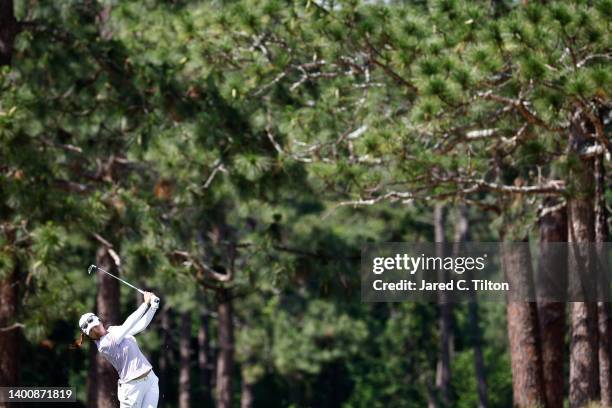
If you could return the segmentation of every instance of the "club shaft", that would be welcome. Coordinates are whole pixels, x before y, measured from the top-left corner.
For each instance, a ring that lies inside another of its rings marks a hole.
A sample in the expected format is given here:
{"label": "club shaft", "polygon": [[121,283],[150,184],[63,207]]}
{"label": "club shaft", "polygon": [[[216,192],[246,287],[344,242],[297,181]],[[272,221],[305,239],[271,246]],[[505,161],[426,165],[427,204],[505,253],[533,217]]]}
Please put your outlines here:
{"label": "club shaft", "polygon": [[103,269],[96,266],[96,270],[97,269],[118,280],[132,288],[143,294],[145,293],[144,291],[138,288],[126,281],[110,273]]}

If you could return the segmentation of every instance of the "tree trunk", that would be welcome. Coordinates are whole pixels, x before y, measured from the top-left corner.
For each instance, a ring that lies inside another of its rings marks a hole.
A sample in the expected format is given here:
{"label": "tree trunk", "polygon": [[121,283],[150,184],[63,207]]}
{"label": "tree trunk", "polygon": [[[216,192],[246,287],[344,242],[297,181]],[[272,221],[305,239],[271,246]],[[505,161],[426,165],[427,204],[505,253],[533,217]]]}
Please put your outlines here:
{"label": "tree trunk", "polygon": [[[470,293],[471,297],[468,306],[468,322],[470,330],[470,342],[474,352],[474,362],[477,384],[478,408],[488,408],[488,396],[486,378],[486,374],[482,349],[482,336],[479,319],[478,305],[473,293]],[[468,241],[469,225],[467,208],[465,204],[461,204],[458,209],[457,216],[454,241],[455,241],[454,255],[459,257],[459,253],[460,244]]]}
{"label": "tree trunk", "polygon": [[13,0],[0,0],[0,66],[7,66],[11,65],[14,47],[15,38],[20,30],[20,25],[16,20],[14,14],[14,9]]}
{"label": "tree trunk", "polygon": [[[452,336],[452,307],[448,298],[448,294],[444,291],[438,291],[439,315],[438,322],[440,333],[440,348],[436,374],[436,387],[438,391],[440,400],[442,406],[446,407],[450,406],[451,400],[450,390],[451,378],[451,358]],[[440,204],[436,204],[434,208],[434,236],[435,242],[441,244],[436,247],[437,256],[444,257],[444,245],[446,241],[445,234],[445,223],[446,217],[444,205]],[[446,270],[438,270],[438,280],[442,282],[447,282]]]}
{"label": "tree trunk", "polygon": [[171,311],[168,307],[162,307],[161,312],[162,345],[163,349],[159,356],[159,389],[160,395],[159,402],[159,406],[165,406],[167,402],[169,375],[168,376],[169,369],[172,364],[172,355],[173,349],[171,341],[172,324]]}
{"label": "tree trunk", "polygon": [[[609,302],[601,301],[598,304],[598,325],[599,349],[598,353],[599,361],[599,372],[601,399],[602,406],[612,406],[612,324],[610,323],[612,318],[612,306]],[[605,248],[603,243],[608,242],[608,236],[607,213],[605,199],[605,169],[603,163],[603,157],[600,155],[595,158],[595,240],[597,244],[597,255],[598,259],[605,259]],[[602,287],[608,288],[610,283],[606,273],[601,275],[602,281]],[[602,293],[600,300],[607,300],[607,296]],[[602,268],[600,270],[606,270]]]}
{"label": "tree trunk", "polygon": [[[12,329],[0,331],[0,385],[5,386],[18,385],[19,379],[19,373],[20,327],[16,326]],[[0,67],[11,65],[15,37],[19,31],[19,25],[14,16],[13,0],[0,0]],[[7,273],[0,281],[0,328],[5,328],[13,323],[17,313],[19,281],[19,266],[17,262],[12,271]],[[0,408],[8,405],[0,402]]]}
{"label": "tree trunk", "polygon": [[608,407],[612,406],[612,365],[610,360],[612,356],[612,325],[609,323],[612,318],[612,310],[610,302],[598,302],[598,320],[599,348],[598,352],[599,364],[599,375],[601,395],[601,402],[603,406]]}
{"label": "tree trunk", "polygon": [[88,341],[88,357],[89,367],[88,374],[86,382],[87,392],[87,407],[92,408],[97,408],[97,391],[98,387],[97,382],[97,356],[98,352],[93,342]]}
{"label": "tree trunk", "polygon": [[[542,406],[545,400],[543,383],[541,351],[539,347],[539,330],[536,303],[509,299],[507,309],[508,330],[511,358],[511,362],[513,381],[513,395],[514,405],[518,407],[529,407]],[[511,243],[503,248],[502,260],[505,275],[512,288],[533,288],[532,281],[533,277],[530,251],[528,245],[519,245]]]}
{"label": "tree trunk", "polygon": [[[581,407],[597,399],[599,387],[597,302],[571,302],[571,326],[569,396],[570,407]],[[572,120],[569,141],[572,157],[569,175],[570,187],[572,195],[568,197],[568,241],[574,243],[585,243],[594,241],[594,178],[593,173],[594,167],[592,159],[580,157],[578,153],[590,140],[590,134],[586,127],[586,123],[578,112]],[[589,276],[579,276],[578,271],[588,271],[592,260],[587,252],[582,250],[580,246],[570,248],[569,264],[571,273],[569,279],[579,279],[580,288],[588,282]],[[574,289],[577,285],[570,283],[570,288]]]}
{"label": "tree trunk", "polygon": [[563,368],[564,356],[565,320],[565,305],[562,298],[567,282],[567,264],[566,251],[561,247],[551,243],[567,241],[567,212],[565,206],[554,209],[556,202],[551,201],[544,208],[545,213],[541,218],[539,223],[540,235],[539,273],[538,296],[538,316],[541,338],[543,373],[546,403],[546,408],[562,408],[564,396],[564,372]]}
{"label": "tree trunk", "polygon": [[[97,286],[98,290],[96,299],[98,316],[106,327],[114,325],[120,324],[120,302],[119,304],[120,293],[119,282],[115,279],[103,273],[97,272]],[[119,406],[117,392],[117,386],[118,374],[114,368],[99,352],[96,359],[97,399],[97,408],[114,408]],[[99,267],[118,276],[119,272],[106,247],[100,246],[96,254],[96,263]]]}
{"label": "tree trunk", "polygon": [[253,384],[243,372],[242,376],[241,395],[241,408],[253,408],[254,404]]}
{"label": "tree trunk", "polygon": [[[20,366],[19,359],[21,331],[20,327],[16,326],[10,329],[6,329],[13,324],[16,316],[18,303],[19,266],[15,265],[12,271],[4,279],[0,280],[0,327],[8,330],[0,330],[0,386],[17,386],[19,382],[19,374]],[[7,407],[4,403],[0,402],[0,407]]]}
{"label": "tree trunk", "polygon": [[482,337],[479,319],[478,304],[474,301],[470,301],[468,305],[468,316],[471,335],[471,341],[474,352],[474,357],[475,371],[477,383],[478,404],[478,408],[488,408],[488,395],[486,378],[486,374],[482,349]]}
{"label": "tree trunk", "polygon": [[598,364],[597,314],[597,307],[596,303],[590,302],[573,302],[571,305],[571,330],[570,355],[570,407],[583,407],[590,401],[597,400],[598,388],[598,375],[599,371]]}
{"label": "tree trunk", "polygon": [[231,408],[232,378],[232,374],[234,362],[234,347],[232,299],[228,289],[222,289],[218,291],[218,329],[219,349],[217,361],[216,388],[217,408]]}
{"label": "tree trunk", "polygon": [[179,343],[180,361],[179,386],[179,408],[190,408],[190,377],[191,331],[191,314],[189,311],[181,313],[181,327],[180,332],[181,334]]}
{"label": "tree trunk", "polygon": [[198,331],[198,365],[200,380],[200,400],[205,407],[212,407],[211,369],[212,365],[212,360],[210,352],[210,339],[208,319],[209,319],[209,314],[205,300],[206,299],[201,299],[200,325]]}

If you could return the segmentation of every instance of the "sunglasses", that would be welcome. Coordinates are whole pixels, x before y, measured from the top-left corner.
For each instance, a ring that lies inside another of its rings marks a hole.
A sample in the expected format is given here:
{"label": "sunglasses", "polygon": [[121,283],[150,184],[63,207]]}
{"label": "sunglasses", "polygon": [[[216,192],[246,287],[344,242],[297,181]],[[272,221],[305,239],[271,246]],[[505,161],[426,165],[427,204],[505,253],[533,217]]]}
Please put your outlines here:
{"label": "sunglasses", "polygon": [[81,329],[84,330],[95,320],[95,316],[90,316],[87,320],[86,322],[81,325]]}

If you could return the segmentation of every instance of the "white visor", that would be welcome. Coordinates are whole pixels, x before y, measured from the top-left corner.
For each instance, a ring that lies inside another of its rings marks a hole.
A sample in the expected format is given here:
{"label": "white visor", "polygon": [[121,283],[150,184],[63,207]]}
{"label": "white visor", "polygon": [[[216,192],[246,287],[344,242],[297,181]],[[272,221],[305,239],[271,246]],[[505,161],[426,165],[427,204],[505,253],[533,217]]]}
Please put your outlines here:
{"label": "white visor", "polygon": [[79,321],[79,326],[82,331],[87,335],[89,335],[90,330],[94,327],[101,323],[99,319],[95,314],[91,313],[87,313],[83,315],[82,315]]}

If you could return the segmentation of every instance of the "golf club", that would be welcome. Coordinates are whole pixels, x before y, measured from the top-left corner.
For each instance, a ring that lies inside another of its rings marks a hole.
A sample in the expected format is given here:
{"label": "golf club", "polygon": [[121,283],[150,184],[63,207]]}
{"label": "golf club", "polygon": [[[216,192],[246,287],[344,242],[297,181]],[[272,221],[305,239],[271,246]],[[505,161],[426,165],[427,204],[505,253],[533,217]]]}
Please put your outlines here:
{"label": "golf club", "polygon": [[[145,292],[126,281],[114,275],[103,269],[96,266],[96,265],[93,264],[89,266],[88,270],[88,274],[90,274],[96,270],[97,270],[101,271],[114,278],[118,280],[139,292],[144,295]],[[155,300],[156,303],[160,301],[157,297]]]}

